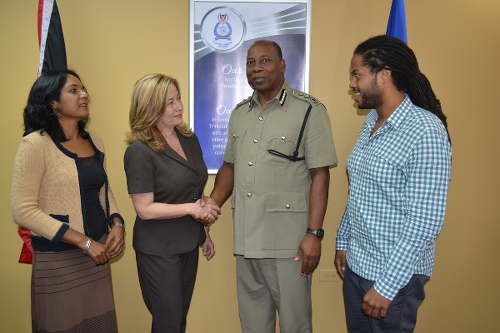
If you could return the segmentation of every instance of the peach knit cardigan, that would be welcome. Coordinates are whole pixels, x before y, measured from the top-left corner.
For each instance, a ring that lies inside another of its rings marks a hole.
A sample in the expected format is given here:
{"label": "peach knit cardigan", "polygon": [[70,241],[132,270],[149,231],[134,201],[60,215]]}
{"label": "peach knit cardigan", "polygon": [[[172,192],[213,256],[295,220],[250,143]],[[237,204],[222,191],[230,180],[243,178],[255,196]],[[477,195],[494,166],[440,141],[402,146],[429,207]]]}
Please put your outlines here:
{"label": "peach knit cardigan", "polygon": [[[54,243],[58,242],[68,227],[80,232],[84,233],[83,217],[78,174],[75,159],[76,155],[64,151],[61,145],[57,145],[47,133],[41,134],[40,131],[35,131],[22,138],[16,155],[13,172],[11,192],[11,207],[14,220],[17,224],[31,230],[32,235],[44,237]],[[107,213],[105,188],[108,188],[109,217],[119,216],[117,205],[110,187],[103,185],[100,191],[100,202],[103,209]],[[104,147],[100,139],[96,135],[89,133],[93,143],[99,151],[104,153]],[[62,222],[49,215],[69,215],[69,223]]]}

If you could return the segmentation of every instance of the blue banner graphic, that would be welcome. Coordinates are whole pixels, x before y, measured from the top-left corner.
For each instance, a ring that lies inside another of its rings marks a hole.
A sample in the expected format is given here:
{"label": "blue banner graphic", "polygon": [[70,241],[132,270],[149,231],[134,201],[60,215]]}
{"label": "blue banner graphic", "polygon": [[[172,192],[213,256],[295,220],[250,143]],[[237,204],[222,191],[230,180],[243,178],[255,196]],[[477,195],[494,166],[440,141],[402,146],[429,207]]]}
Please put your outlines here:
{"label": "blue banner graphic", "polygon": [[222,163],[227,137],[227,125],[231,112],[238,103],[252,94],[252,90],[248,84],[246,76],[246,54],[249,47],[256,41],[262,39],[273,40],[281,46],[287,67],[285,76],[291,87],[304,91],[308,91],[309,1],[273,2],[228,2],[192,1],[191,6],[190,117],[190,123],[199,139],[209,173],[216,173]]}

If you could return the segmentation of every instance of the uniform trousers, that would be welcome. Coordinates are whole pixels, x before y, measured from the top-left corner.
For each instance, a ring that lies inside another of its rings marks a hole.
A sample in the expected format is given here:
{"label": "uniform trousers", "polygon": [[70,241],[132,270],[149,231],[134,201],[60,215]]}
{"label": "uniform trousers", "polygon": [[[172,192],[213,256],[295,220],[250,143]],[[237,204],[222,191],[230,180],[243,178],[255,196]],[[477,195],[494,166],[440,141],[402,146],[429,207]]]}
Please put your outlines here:
{"label": "uniform trousers", "polygon": [[195,283],[198,264],[199,249],[196,247],[193,251],[180,254],[168,254],[156,255],[146,254],[136,251],[136,257],[140,284],[143,297],[145,303],[152,316],[152,327],[151,332],[156,333],[184,333],[186,329],[186,320],[192,296]]}
{"label": "uniform trousers", "polygon": [[291,258],[283,259],[249,259],[237,254],[236,258],[237,278],[237,288],[240,320],[243,333],[275,333],[276,321],[276,313],[279,314],[280,333],[312,333],[311,281],[311,275],[305,277],[300,275],[302,261],[295,261]]}
{"label": "uniform trousers", "polygon": [[373,285],[374,281],[367,280],[356,274],[346,265],[344,275],[343,290],[347,327],[349,333],[402,333],[413,332],[417,318],[417,311],[425,297],[424,285],[428,278],[427,276],[418,274],[412,276],[408,284],[400,290],[391,303],[386,317],[381,319],[374,319],[364,314],[362,310],[363,297]]}

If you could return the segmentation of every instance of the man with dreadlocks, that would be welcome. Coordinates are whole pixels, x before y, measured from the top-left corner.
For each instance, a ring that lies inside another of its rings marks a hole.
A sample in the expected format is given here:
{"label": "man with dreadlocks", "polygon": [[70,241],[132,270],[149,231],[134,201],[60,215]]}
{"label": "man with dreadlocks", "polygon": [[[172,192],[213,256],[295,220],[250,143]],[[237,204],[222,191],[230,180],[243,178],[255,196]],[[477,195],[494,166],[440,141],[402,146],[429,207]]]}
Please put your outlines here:
{"label": "man with dreadlocks", "polygon": [[337,233],[335,264],[338,272],[342,279],[348,332],[412,332],[416,324],[417,310],[424,298],[424,284],[431,275],[435,257],[435,243],[443,224],[451,164],[451,149],[445,116],[428,80],[420,70],[414,52],[399,39],[383,35],[371,38],[357,46],[351,61],[349,85],[359,109],[370,109],[348,162],[349,186],[349,199]]}

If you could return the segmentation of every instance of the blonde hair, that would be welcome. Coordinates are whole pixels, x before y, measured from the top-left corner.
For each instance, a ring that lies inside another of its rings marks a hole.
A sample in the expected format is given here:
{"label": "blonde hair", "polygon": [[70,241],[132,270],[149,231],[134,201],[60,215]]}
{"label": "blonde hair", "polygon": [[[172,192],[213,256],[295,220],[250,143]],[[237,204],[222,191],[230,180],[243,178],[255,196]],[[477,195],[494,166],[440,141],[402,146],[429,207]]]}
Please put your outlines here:
{"label": "blonde hair", "polygon": [[[129,115],[130,131],[127,135],[127,143],[131,144],[137,141],[143,141],[155,151],[160,152],[166,148],[167,143],[157,128],[156,124],[164,112],[166,104],[168,89],[172,83],[180,93],[178,81],[173,78],[163,74],[148,74],[137,81],[134,85]],[[185,122],[175,127],[184,137],[191,137],[193,134]]]}

